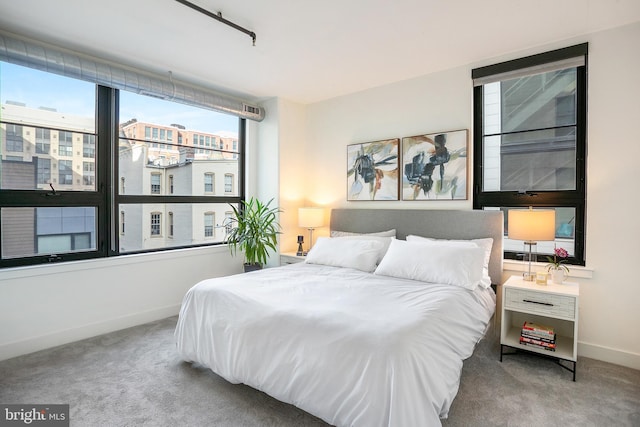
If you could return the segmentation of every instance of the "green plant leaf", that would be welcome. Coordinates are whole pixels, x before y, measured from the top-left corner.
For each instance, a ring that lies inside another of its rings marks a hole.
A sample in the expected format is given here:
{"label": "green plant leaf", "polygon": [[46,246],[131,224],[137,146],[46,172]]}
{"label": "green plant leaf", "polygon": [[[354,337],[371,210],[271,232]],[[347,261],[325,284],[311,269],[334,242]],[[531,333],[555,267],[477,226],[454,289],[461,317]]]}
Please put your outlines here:
{"label": "green plant leaf", "polygon": [[280,232],[281,227],[277,221],[277,214],[282,211],[276,207],[271,207],[272,199],[265,204],[253,197],[248,200],[242,201],[239,208],[230,204],[233,211],[231,222],[232,227],[225,240],[233,256],[238,250],[243,251],[246,263],[254,263],[265,264],[270,250],[277,251],[277,236]]}

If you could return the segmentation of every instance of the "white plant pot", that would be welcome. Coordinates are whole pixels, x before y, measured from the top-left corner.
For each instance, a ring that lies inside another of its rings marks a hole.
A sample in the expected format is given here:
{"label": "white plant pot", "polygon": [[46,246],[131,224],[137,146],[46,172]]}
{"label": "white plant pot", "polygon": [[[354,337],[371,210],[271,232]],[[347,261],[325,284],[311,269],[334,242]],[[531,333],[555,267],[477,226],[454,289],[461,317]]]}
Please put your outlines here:
{"label": "white plant pot", "polygon": [[567,273],[565,269],[559,268],[557,269],[552,269],[550,270],[551,278],[552,283],[557,284],[562,284],[567,277]]}

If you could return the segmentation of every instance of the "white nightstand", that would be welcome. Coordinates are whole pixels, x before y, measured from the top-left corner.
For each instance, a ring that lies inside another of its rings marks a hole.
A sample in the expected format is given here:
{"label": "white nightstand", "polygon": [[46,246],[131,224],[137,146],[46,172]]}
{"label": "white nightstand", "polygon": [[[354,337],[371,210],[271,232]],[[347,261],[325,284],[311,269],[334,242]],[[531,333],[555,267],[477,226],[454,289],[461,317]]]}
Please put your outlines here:
{"label": "white nightstand", "polygon": [[297,257],[296,252],[290,252],[286,253],[282,253],[280,256],[280,265],[284,265],[298,263],[304,262],[305,258],[305,256],[298,256]]}
{"label": "white nightstand", "polygon": [[[575,382],[577,358],[578,316],[579,298],[579,284],[571,282],[560,284],[537,285],[535,282],[525,281],[519,276],[511,276],[502,286],[502,315],[500,340],[501,346],[500,362],[505,354],[512,354],[504,352],[504,348],[508,347],[540,354],[557,359],[560,366],[572,372]],[[531,346],[520,344],[520,332],[525,321],[537,323],[553,327],[556,334],[556,351],[551,351]],[[559,362],[563,360],[572,363],[573,369]]]}

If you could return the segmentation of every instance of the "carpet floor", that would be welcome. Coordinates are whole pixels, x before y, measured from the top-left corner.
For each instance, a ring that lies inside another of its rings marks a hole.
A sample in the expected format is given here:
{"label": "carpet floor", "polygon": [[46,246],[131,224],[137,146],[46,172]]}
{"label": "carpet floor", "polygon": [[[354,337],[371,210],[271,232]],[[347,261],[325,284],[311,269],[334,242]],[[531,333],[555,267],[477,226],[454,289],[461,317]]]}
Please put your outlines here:
{"label": "carpet floor", "polygon": [[[0,404],[70,404],[70,426],[184,426],[248,427],[327,426],[324,422],[291,405],[285,404],[247,386],[231,384],[206,369],[183,362],[178,358],[173,341],[173,333],[177,317],[158,321],[0,362]],[[452,405],[448,419],[441,421],[447,426],[640,426],[640,371],[582,357],[578,361],[577,382],[571,381],[571,373],[563,369],[552,360],[522,353],[503,357],[503,363],[499,362],[499,340],[496,332],[491,329],[478,346],[473,356],[464,362],[459,392]]]}

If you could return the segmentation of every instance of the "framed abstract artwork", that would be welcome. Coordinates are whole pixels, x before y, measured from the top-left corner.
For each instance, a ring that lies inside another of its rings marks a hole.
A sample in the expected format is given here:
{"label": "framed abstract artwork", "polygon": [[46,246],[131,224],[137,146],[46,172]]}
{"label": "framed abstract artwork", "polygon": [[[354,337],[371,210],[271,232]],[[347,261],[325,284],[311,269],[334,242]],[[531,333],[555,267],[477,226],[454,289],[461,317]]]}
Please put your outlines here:
{"label": "framed abstract artwork", "polygon": [[460,130],[420,135],[402,138],[402,200],[466,200],[468,196],[468,130]]}
{"label": "framed abstract artwork", "polygon": [[351,201],[370,200],[399,200],[398,162],[399,138],[348,145],[347,152],[348,169],[347,174],[348,187],[347,192],[347,200]]}

